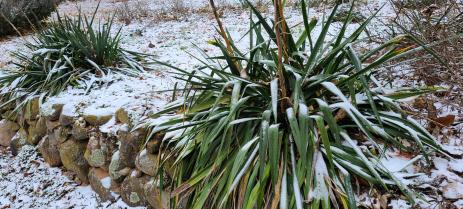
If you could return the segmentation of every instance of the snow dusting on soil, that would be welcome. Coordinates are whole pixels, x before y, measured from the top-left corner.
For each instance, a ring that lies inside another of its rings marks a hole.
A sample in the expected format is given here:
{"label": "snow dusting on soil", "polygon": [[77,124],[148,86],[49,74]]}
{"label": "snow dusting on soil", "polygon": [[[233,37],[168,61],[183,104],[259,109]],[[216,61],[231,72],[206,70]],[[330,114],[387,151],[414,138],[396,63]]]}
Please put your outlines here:
{"label": "snow dusting on soil", "polygon": [[154,71],[153,74],[143,73],[135,77],[119,74],[106,75],[105,77],[96,79],[90,84],[92,88],[90,91],[86,88],[71,88],[63,92],[55,97],[51,98],[42,105],[42,111],[46,111],[48,106],[50,109],[55,103],[65,104],[63,108],[63,114],[70,116],[87,115],[103,116],[108,115],[114,115],[117,110],[122,107],[126,110],[135,112],[141,116],[158,111],[164,105],[171,99],[171,95],[165,92],[172,88],[173,81],[162,72]]}
{"label": "snow dusting on soil", "polygon": [[56,209],[71,208],[94,209],[117,209],[130,208],[119,198],[117,202],[113,203],[109,202],[101,202],[98,198],[96,193],[91,190],[90,186],[79,186],[73,181],[59,168],[52,168],[48,166],[38,154],[34,147],[30,146],[24,146],[17,156],[12,156],[10,152],[4,148],[0,147],[0,209],[19,208],[28,209],[35,208],[39,209],[44,208]]}

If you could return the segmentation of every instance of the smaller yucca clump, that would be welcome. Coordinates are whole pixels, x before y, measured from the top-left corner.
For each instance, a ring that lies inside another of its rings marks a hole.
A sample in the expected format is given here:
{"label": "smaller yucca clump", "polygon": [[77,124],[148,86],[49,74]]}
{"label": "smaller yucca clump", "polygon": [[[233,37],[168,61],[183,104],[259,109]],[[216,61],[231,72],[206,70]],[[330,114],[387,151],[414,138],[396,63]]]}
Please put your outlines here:
{"label": "smaller yucca clump", "polygon": [[95,24],[95,17],[98,7],[91,18],[81,14],[76,17],[61,16],[58,14],[57,18],[49,23],[46,28],[38,33],[32,42],[25,44],[28,50],[32,54],[19,51],[12,54],[17,60],[14,64],[19,68],[9,71],[0,78],[0,86],[2,90],[0,97],[4,100],[2,106],[19,100],[24,105],[31,99],[39,95],[46,96],[56,95],[69,86],[79,86],[86,85],[89,89],[93,83],[85,81],[98,77],[102,77],[110,72],[119,72],[133,74],[143,71],[144,67],[137,60],[139,54],[127,51],[120,47],[121,34],[119,30],[112,36],[114,18],[110,18],[103,23]]}

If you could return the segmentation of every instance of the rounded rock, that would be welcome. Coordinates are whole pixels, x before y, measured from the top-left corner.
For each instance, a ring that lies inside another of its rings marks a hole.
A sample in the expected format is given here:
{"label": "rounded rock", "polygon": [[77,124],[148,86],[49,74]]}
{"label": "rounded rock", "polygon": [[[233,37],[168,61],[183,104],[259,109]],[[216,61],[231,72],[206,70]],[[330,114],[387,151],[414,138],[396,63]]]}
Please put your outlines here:
{"label": "rounded rock", "polygon": [[144,206],[148,203],[147,202],[145,194],[144,187],[149,181],[151,177],[147,176],[136,177],[136,175],[131,175],[124,179],[124,180],[121,185],[121,196],[122,200],[130,206],[133,207],[140,206]]}
{"label": "rounded rock", "polygon": [[47,163],[51,166],[54,167],[62,165],[58,147],[59,143],[55,140],[54,139],[49,137],[50,136],[44,136],[38,145],[38,149],[45,161]]}
{"label": "rounded rock", "polygon": [[0,121],[0,145],[3,146],[7,147],[10,146],[12,139],[16,133],[19,129],[20,128],[18,124],[14,122],[4,119]]}
{"label": "rounded rock", "polygon": [[88,177],[89,165],[84,157],[84,153],[86,149],[86,142],[79,142],[71,139],[59,145],[59,151],[60,157],[64,167],[68,170],[72,171],[77,174],[77,176],[84,184],[88,183]]}
{"label": "rounded rock", "polygon": [[115,198],[112,194],[110,190],[111,186],[111,180],[107,172],[100,168],[91,168],[89,172],[88,177],[90,184],[91,188],[96,192],[102,201],[109,201],[114,202]]}
{"label": "rounded rock", "polygon": [[167,191],[160,188],[159,181],[154,178],[152,178],[145,186],[144,188],[145,194],[146,199],[150,206],[157,209],[168,209],[170,204],[170,192]]}
{"label": "rounded rock", "polygon": [[136,159],[136,168],[140,170],[144,173],[151,176],[155,176],[159,168],[159,160],[158,155],[156,155],[148,153],[146,149],[143,149],[138,155]]}

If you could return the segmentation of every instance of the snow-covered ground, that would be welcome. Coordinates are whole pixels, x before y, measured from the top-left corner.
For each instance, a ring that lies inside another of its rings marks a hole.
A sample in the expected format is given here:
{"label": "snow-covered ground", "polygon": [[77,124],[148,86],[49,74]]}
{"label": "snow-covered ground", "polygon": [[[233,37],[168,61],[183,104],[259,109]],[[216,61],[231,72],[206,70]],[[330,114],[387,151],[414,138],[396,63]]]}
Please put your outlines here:
{"label": "snow-covered ground", "polygon": [[115,203],[107,202],[101,202],[98,198],[96,193],[88,186],[79,186],[70,179],[71,175],[64,172],[59,168],[51,168],[45,163],[33,146],[24,146],[17,156],[13,157],[10,152],[0,146],[0,209],[16,209],[25,208],[30,209],[34,208],[39,209],[45,208],[56,209],[72,208],[91,209],[121,209],[130,208],[120,198]]}
{"label": "snow-covered ground", "polygon": [[[159,0],[138,0],[127,4],[137,7],[135,3],[143,6],[144,10],[141,19],[135,19],[130,22],[118,21],[117,26],[122,28],[122,46],[126,49],[154,55],[157,59],[185,69],[192,69],[201,63],[187,52],[197,54],[195,50],[200,50],[213,55],[218,53],[218,49],[206,43],[217,36],[214,17],[200,9],[208,5],[206,0],[197,0],[185,1],[184,8],[195,8],[195,12],[179,10],[171,1]],[[88,186],[78,186],[64,173],[58,168],[49,168],[33,148],[27,145],[16,157],[11,156],[6,149],[0,150],[0,209],[9,208],[129,208],[120,200],[113,204],[100,202]],[[73,111],[87,111],[100,110],[114,111],[121,107],[136,109],[143,115],[156,110],[170,100],[170,94],[161,91],[172,88],[174,81],[163,67],[155,66],[154,70],[135,78],[121,75],[110,75],[111,83],[104,79],[99,81],[105,83],[87,94],[85,89],[69,89],[58,96],[50,99],[48,103],[63,102]],[[393,169],[398,176],[415,188],[420,188],[428,193],[428,204],[421,200],[420,205],[425,208],[433,208],[443,200],[442,196],[450,197],[452,204],[459,208],[463,208],[463,169],[461,139],[453,137],[445,142],[445,147],[456,159],[435,158],[430,168],[424,168],[421,158],[411,162],[411,157],[399,152],[389,152],[382,161],[385,167]],[[249,44],[246,38],[240,39],[247,31],[249,24],[249,11],[237,8],[223,10],[223,21],[232,36],[237,42],[238,47],[245,51]],[[23,37],[12,37],[0,42],[0,67],[8,67],[12,59],[9,53],[19,49],[24,42],[31,40],[31,34]],[[79,6],[85,14],[90,14],[96,6],[96,0],[85,0],[80,2],[65,2],[58,7],[61,14],[76,15]],[[104,0],[100,6],[98,17],[103,18],[125,5],[124,1]],[[391,7],[385,7],[379,14],[380,19],[376,23],[375,32],[380,34],[385,27],[380,24],[393,15]],[[288,7],[286,14],[290,26],[300,25],[302,19],[298,11]],[[397,196],[392,196],[385,199],[393,199],[389,205],[395,209],[412,207]],[[368,7],[361,8],[366,13],[370,13],[380,8],[387,0],[376,0],[368,3]],[[358,193],[359,201],[368,208],[374,208],[372,195]],[[310,10],[311,17],[323,17],[324,11],[320,8]],[[237,5],[235,0],[222,1],[222,5]],[[441,110],[443,115],[452,111]],[[321,29],[315,28],[314,35]],[[105,126],[109,131],[111,126]],[[293,29],[297,32],[297,27]]]}

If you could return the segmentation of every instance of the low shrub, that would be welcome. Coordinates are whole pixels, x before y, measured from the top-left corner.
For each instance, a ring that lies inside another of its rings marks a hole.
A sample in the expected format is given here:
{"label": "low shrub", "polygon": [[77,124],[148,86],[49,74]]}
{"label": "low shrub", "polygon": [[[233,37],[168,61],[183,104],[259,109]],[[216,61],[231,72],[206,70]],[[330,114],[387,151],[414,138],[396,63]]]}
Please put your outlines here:
{"label": "low shrub", "polygon": [[437,4],[442,5],[448,2],[450,0],[392,0],[394,4],[398,7],[401,7],[409,9],[422,9],[434,4]]}
{"label": "low shrub", "polygon": [[54,11],[56,6],[58,2],[54,0],[0,0],[0,37],[7,35],[15,34],[21,32],[18,30],[30,30],[30,29],[41,25],[41,21],[46,18]]}
{"label": "low shrub", "polygon": [[442,0],[438,1],[428,1],[419,9],[400,6],[397,2],[395,8],[397,15],[391,28],[395,30],[395,34],[405,34],[413,38],[414,42],[407,45],[415,45],[428,46],[425,51],[418,52],[407,58],[413,58],[406,63],[409,64],[412,73],[409,73],[402,79],[421,82],[427,85],[440,85],[448,87],[448,91],[443,94],[434,94],[439,98],[428,99],[429,104],[427,109],[428,113],[428,117],[431,121],[436,119],[434,103],[438,100],[443,103],[458,107],[463,106],[463,96],[460,94],[463,89],[463,62],[461,58],[463,57],[463,25],[463,6],[460,1],[454,0]]}
{"label": "low shrub", "polygon": [[115,13],[118,20],[123,22],[127,25],[131,23],[134,20],[140,20],[143,18],[149,17],[151,12],[152,13],[156,12],[150,9],[148,4],[144,1],[143,1],[138,0],[129,2],[127,1],[123,2],[117,6]]}

